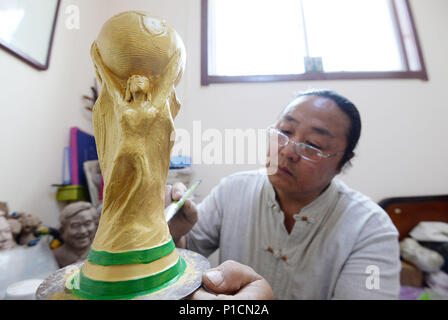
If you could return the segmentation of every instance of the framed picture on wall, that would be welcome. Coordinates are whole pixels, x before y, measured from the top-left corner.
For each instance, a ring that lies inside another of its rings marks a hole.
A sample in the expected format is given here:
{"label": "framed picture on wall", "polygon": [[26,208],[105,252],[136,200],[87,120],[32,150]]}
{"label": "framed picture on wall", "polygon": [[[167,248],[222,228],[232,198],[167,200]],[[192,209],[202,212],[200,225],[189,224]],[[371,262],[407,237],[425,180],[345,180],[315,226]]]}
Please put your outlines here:
{"label": "framed picture on wall", "polygon": [[60,4],[60,0],[9,0],[7,1],[0,1],[0,46],[4,49],[25,62],[40,70],[48,70],[52,44]]}

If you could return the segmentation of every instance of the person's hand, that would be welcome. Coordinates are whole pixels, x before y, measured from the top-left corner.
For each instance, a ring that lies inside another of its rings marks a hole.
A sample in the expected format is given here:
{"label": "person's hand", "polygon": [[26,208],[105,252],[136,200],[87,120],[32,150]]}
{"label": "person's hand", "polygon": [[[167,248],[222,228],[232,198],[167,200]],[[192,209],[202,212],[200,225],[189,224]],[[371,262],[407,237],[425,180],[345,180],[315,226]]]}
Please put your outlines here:
{"label": "person's hand", "polygon": [[272,289],[268,282],[251,268],[247,266],[231,260],[228,260],[217,267],[206,271],[202,276],[203,286],[207,289],[201,288],[188,297],[192,300],[270,300],[274,299]]}
{"label": "person's hand", "polygon": [[[177,214],[168,222],[168,225],[175,244],[181,247],[185,247],[181,243],[181,238],[190,231],[196,222],[198,214],[195,203],[190,200],[186,200],[184,204]],[[183,183],[177,182],[172,185],[166,185],[165,204],[165,208],[174,201],[180,200],[187,188]]]}

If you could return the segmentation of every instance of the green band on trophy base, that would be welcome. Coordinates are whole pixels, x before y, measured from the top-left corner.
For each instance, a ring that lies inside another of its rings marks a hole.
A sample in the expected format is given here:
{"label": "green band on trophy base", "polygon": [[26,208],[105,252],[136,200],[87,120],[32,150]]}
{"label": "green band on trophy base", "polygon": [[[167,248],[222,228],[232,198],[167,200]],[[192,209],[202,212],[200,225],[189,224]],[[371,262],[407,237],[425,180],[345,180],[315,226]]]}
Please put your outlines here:
{"label": "green band on trophy base", "polygon": [[96,251],[91,248],[89,254],[87,258],[88,261],[95,264],[105,266],[143,263],[144,264],[152,262],[161,258],[171,253],[175,249],[175,245],[172,239],[164,244],[160,246],[146,250],[130,251],[118,253],[113,253],[105,251]]}
{"label": "green band on trophy base", "polygon": [[110,282],[94,280],[87,277],[80,270],[71,281],[72,293],[82,298],[101,300],[126,299],[131,299],[137,296],[146,295],[175,283],[184,272],[186,268],[186,263],[180,256],[178,261],[175,265],[164,271],[144,278],[134,280]]}

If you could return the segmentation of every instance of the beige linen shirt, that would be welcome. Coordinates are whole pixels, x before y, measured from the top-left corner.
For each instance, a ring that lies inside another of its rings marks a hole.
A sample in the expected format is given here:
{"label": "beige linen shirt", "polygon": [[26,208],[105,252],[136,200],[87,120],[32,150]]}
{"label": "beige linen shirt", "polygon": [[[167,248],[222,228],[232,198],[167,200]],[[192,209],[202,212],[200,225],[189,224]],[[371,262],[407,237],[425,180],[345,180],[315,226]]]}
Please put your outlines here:
{"label": "beige linen shirt", "polygon": [[250,266],[270,283],[276,299],[397,299],[399,294],[399,277],[400,269],[398,233],[386,212],[366,196],[349,188],[340,180],[334,179],[326,190],[316,199],[294,215],[295,225],[289,234],[284,225],[284,214],[281,210],[275,196],[275,191],[264,170],[257,170],[238,173],[224,178],[198,206],[199,217],[197,223],[187,235],[187,248],[208,256],[219,248],[219,263],[231,259]]}

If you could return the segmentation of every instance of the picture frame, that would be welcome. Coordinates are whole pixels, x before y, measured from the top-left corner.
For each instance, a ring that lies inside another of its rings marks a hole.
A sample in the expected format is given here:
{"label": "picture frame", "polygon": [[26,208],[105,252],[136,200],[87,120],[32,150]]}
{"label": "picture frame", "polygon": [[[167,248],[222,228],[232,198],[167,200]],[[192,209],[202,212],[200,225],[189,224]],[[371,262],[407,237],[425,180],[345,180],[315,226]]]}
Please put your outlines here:
{"label": "picture frame", "polygon": [[61,0],[9,0],[0,2],[0,47],[36,69],[41,70],[47,70],[49,67],[51,52],[60,4]]}

